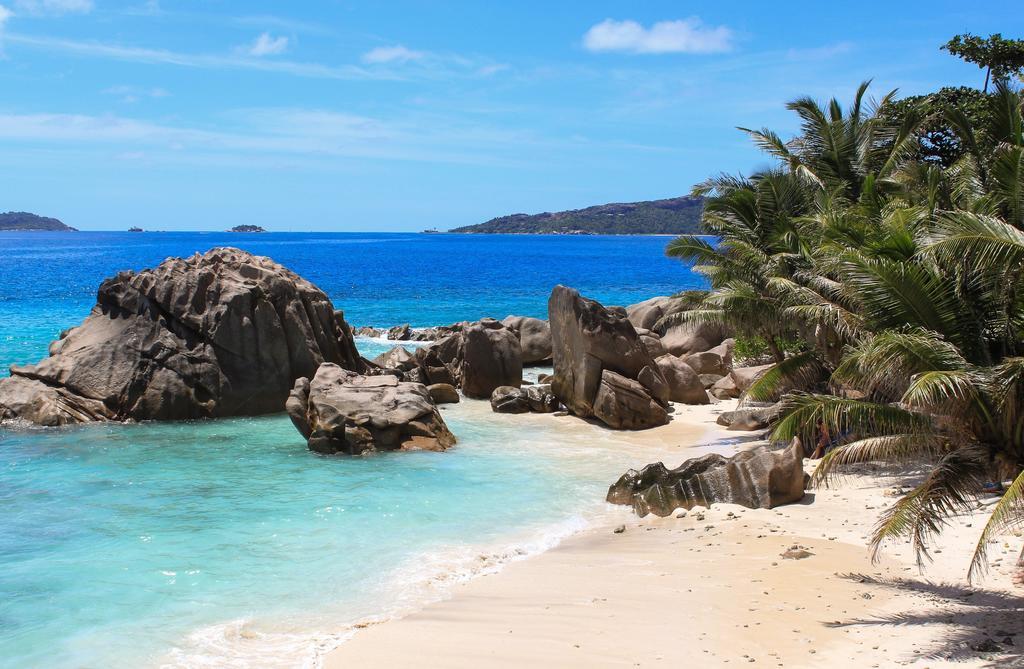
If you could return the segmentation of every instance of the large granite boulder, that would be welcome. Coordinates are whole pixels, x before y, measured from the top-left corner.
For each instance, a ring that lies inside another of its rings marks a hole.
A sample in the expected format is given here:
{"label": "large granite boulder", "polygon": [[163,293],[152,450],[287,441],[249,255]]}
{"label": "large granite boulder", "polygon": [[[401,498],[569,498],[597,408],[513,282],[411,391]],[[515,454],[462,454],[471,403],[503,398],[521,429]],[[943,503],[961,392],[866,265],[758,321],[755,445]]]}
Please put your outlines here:
{"label": "large granite boulder", "polygon": [[466,397],[489,399],[494,390],[501,386],[510,386],[519,387],[522,379],[522,357],[519,339],[514,332],[494,319],[484,319],[463,329],[463,355],[461,369],[461,388]]}
{"label": "large granite boulder", "polygon": [[663,425],[668,422],[668,415],[664,406],[653,398],[647,388],[638,382],[606,369],[602,373],[598,390],[593,403],[593,416],[612,428],[636,430]]}
{"label": "large granite boulder", "polygon": [[705,351],[682,356],[681,359],[696,372],[699,374],[712,374],[723,376],[729,374],[730,370],[729,365],[723,357],[714,351]]}
{"label": "large granite boulder", "polygon": [[674,356],[666,354],[657,358],[656,362],[663,375],[666,379],[669,387],[669,399],[674,402],[697,405],[710,403],[710,399],[698,374],[686,363]]}
{"label": "large granite boulder", "polygon": [[741,452],[729,458],[714,453],[688,460],[676,469],[669,470],[661,462],[645,466],[641,471],[630,470],[609,488],[607,499],[610,503],[628,505],[641,517],[651,513],[662,517],[670,515],[678,508],[689,509],[698,505],[707,507],[714,503],[731,503],[753,508],[770,508],[798,501],[804,497],[803,447],[798,438],[785,449],[774,451],[761,447]]}
{"label": "large granite boulder", "polygon": [[554,376],[552,382],[552,393],[574,414],[581,417],[595,417],[615,428],[640,429],[665,424],[668,419],[664,406],[669,397],[669,385],[629,320],[620,314],[606,309],[596,301],[581,297],[576,290],[556,285],[549,299],[548,308],[552,332]]}
{"label": "large granite boulder", "polygon": [[455,386],[460,385],[462,363],[464,347],[462,333],[455,333],[441,339],[428,346],[417,349],[415,356],[423,376],[428,384],[434,384],[443,383]]}
{"label": "large granite boulder", "polygon": [[428,392],[433,401],[437,404],[456,403],[460,403],[460,397],[457,389],[452,385],[445,383],[427,384]]}
{"label": "large granite boulder", "polygon": [[288,398],[286,409],[293,423],[306,440],[311,450],[326,454],[340,453],[354,455],[375,451],[410,450],[443,450],[455,444],[455,438],[446,426],[427,388],[423,384],[404,382],[392,375],[364,376],[344,369],[332,363],[320,365],[313,379],[299,378]]}
{"label": "large granite boulder", "polygon": [[219,248],[185,259],[173,258],[140,273],[124,272],[102,282],[92,314],[51,346],[50,356],[36,365],[11,367],[11,376],[0,381],[0,419],[20,418],[43,426],[106,420],[173,420],[261,414],[281,411],[296,379],[313,375],[322,362],[332,362],[353,370],[363,370],[349,327],[322,290],[271,260],[231,248]]}
{"label": "large granite boulder", "polygon": [[502,320],[502,324],[516,334],[520,341],[522,361],[524,365],[535,364],[550,360],[552,354],[551,335],[550,327],[547,321],[535,318],[511,315]]}
{"label": "large granite boulder", "polygon": [[665,328],[662,334],[662,344],[669,353],[680,356],[691,353],[707,351],[719,345],[731,334],[725,326],[713,323],[682,323]]}
{"label": "large granite boulder", "polygon": [[686,303],[682,298],[667,296],[657,296],[626,307],[627,317],[634,326],[639,329],[654,330],[658,323],[666,316],[686,310]]}

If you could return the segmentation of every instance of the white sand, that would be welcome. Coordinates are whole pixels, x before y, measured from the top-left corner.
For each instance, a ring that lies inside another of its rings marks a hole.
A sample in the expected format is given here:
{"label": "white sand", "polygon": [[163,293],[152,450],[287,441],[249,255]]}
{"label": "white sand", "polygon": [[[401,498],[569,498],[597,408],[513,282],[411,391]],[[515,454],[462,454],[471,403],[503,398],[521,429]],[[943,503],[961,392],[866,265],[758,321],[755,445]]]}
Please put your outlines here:
{"label": "white sand", "polygon": [[[893,488],[911,481],[867,468],[838,488],[810,493],[803,503],[770,510],[750,510],[724,505],[678,518],[632,520],[622,534],[602,526],[567,540],[553,550],[457,588],[452,597],[399,620],[368,627],[325,657],[325,667],[514,667],[737,666],[941,667],[1012,666],[1024,663],[1024,601],[1010,579],[1021,540],[1012,536],[992,547],[993,570],[981,589],[964,582],[970,554],[983,524],[984,509],[953,523],[940,540],[933,564],[921,575],[907,545],[890,546],[880,564],[872,565],[865,543],[879,512],[894,500]],[[678,407],[672,425],[621,437],[636,453],[636,466],[646,464],[645,453],[663,453],[682,438],[693,444],[703,432],[705,444],[678,451],[678,462],[713,449],[728,454],[752,442],[749,434],[726,432],[713,425],[714,417],[730,403],[704,407]],[[1004,653],[978,652],[969,648],[991,637],[1000,642],[1010,632],[1017,646],[1000,645]],[[814,555],[800,560],[780,558],[786,549],[799,544]]]}

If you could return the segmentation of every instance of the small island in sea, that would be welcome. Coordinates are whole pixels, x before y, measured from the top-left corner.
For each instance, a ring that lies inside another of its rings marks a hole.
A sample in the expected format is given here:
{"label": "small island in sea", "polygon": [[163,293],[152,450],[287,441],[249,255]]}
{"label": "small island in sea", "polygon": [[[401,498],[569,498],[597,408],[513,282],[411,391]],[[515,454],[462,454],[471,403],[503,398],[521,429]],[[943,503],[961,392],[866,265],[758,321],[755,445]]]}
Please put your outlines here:
{"label": "small island in sea", "polygon": [[26,212],[8,212],[0,214],[0,231],[66,231],[71,232],[78,230],[55,218],[41,216]]}
{"label": "small island in sea", "polygon": [[494,234],[636,235],[641,234],[693,234],[699,232],[700,220],[703,209],[703,197],[678,197],[667,199],[626,203],[613,203],[588,207],[582,209],[534,214],[517,213],[492,219],[483,223],[453,228],[452,233]]}
{"label": "small island in sea", "polygon": [[237,225],[229,229],[228,232],[241,233],[262,233],[267,231],[262,227],[257,225],[247,224],[240,225]]}
{"label": "small island in sea", "polygon": [[128,232],[140,233],[145,231],[144,230],[144,229],[140,227],[136,226],[131,226],[133,227],[128,228]]}

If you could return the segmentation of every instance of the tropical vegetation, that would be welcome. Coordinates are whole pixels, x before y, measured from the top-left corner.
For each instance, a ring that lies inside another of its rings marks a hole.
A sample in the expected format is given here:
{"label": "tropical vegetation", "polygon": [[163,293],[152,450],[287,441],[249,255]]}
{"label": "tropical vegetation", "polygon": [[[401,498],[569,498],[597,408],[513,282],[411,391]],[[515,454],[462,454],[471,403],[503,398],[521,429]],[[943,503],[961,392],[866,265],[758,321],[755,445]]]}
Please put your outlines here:
{"label": "tropical vegetation", "polygon": [[[972,509],[986,486],[1002,491],[976,547],[968,575],[983,572],[993,535],[1024,522],[1024,121],[1021,93],[1015,79],[1024,63],[1015,50],[1024,44],[996,36],[983,40],[969,35],[956,38],[944,47],[991,72],[991,92],[948,88],[934,95],[900,100],[894,90],[869,103],[869,83],[861,84],[848,108],[834,99],[823,105],[807,97],[787,105],[800,119],[800,132],[788,141],[769,129],[742,129],[777,165],[749,176],[718,175],[695,187],[693,193],[706,198],[702,225],[717,241],[690,235],[671,241],[667,254],[692,263],[708,280],[711,287],[697,309],[673,316],[674,320],[730,322],[742,335],[764,339],[776,363],[746,393],[751,400],[782,399],[782,414],[773,427],[771,438],[812,444],[824,433],[834,444],[817,466],[812,480],[825,485],[851,464],[882,461],[927,466],[918,484],[882,514],[871,542],[875,552],[888,539],[909,538],[921,562],[929,558],[930,543],[951,516]],[[784,340],[801,343],[783,350]]]}

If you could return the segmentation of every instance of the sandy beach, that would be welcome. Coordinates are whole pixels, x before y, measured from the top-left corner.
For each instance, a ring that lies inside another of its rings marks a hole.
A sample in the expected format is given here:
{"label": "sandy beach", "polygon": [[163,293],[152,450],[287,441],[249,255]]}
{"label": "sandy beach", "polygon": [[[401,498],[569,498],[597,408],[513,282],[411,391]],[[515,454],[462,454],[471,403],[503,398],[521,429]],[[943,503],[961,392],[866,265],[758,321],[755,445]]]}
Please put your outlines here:
{"label": "sandy beach", "polygon": [[[1024,663],[1023,601],[1010,576],[1021,544],[1017,537],[1004,537],[991,547],[992,569],[983,582],[968,585],[965,572],[991,498],[983,501],[973,515],[956,518],[937,543],[933,562],[920,572],[908,545],[889,545],[875,565],[865,544],[878,515],[914,478],[867,466],[832,488],[811,491],[801,503],[763,511],[722,504],[668,518],[634,518],[623,528],[603,524],[568,539],[553,550],[455,588],[451,597],[398,620],[367,626],[323,659],[327,669],[380,666],[476,667],[480,666],[639,667],[698,662],[703,666],[761,666],[940,667],[1016,666]],[[648,463],[644,456],[679,447],[671,466],[710,450],[730,454],[753,443],[754,435],[724,431],[713,420],[733,403],[724,402],[702,407],[677,406],[672,423],[660,429],[621,434],[623,448],[636,449],[636,466]],[[544,420],[577,420],[545,416]]]}

